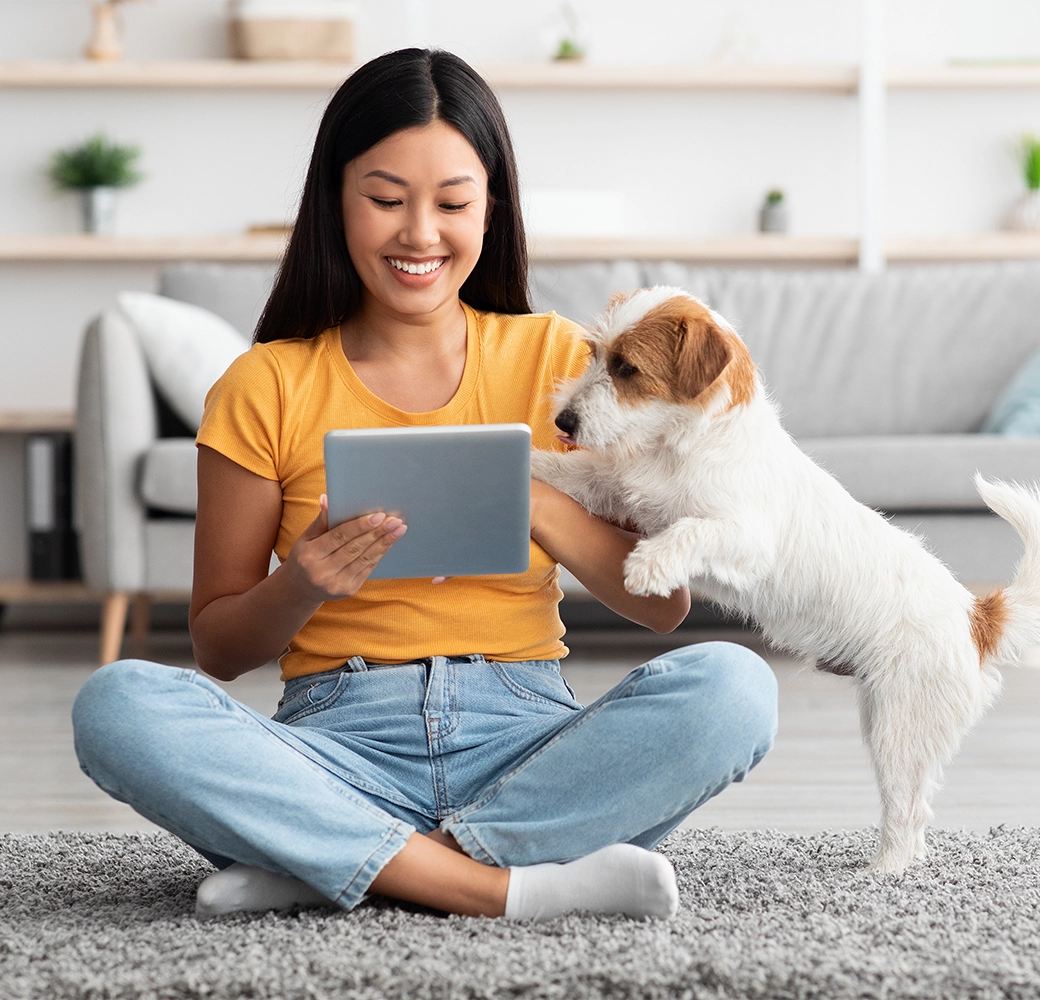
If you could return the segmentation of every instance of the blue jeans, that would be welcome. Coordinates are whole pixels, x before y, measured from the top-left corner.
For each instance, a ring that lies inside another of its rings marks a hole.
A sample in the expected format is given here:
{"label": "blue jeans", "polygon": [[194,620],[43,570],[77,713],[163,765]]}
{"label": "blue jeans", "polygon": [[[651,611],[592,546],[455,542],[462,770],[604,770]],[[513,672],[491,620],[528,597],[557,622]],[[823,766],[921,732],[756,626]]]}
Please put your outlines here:
{"label": "blue jeans", "polygon": [[449,832],[470,857],[500,867],[576,859],[611,843],[629,842],[651,849],[699,805],[751,770],[770,748],[776,727],[776,685],[771,670],[756,654],[738,645],[713,642],[673,650],[633,670],[616,687],[587,708],[576,702],[555,661],[501,662],[474,656],[432,658],[403,665],[373,665],[356,656],[340,669],[289,680],[273,720],[256,713],[196,672],[137,660],[123,660],[98,669],[80,691],[73,709],[76,751],[82,768],[102,789],[189,843],[221,867],[233,860],[299,878],[347,910],[358,904],[378,873],[415,832]]}

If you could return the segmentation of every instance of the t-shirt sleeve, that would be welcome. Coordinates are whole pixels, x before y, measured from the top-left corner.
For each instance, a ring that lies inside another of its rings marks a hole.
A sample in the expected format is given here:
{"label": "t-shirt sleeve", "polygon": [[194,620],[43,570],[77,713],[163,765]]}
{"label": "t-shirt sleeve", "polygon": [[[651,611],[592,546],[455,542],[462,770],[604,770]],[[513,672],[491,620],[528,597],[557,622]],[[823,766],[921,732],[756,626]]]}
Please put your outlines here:
{"label": "t-shirt sleeve", "polygon": [[248,470],[266,479],[280,481],[280,447],[284,392],[281,374],[275,359],[265,345],[256,345],[237,358],[210,390],[206,398],[204,413],[196,439],[196,444],[209,446]]}
{"label": "t-shirt sleeve", "polygon": [[559,316],[554,316],[556,321],[552,330],[551,359],[552,374],[558,388],[563,383],[578,377],[583,373],[588,363],[590,356],[583,329],[578,324]]}

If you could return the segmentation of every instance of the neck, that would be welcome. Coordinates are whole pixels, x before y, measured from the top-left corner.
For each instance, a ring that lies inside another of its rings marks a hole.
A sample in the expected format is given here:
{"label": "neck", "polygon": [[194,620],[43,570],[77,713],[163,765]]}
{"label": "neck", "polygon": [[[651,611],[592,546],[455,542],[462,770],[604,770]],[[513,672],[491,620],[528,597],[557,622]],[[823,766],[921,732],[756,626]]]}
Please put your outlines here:
{"label": "neck", "polygon": [[440,356],[466,350],[466,318],[461,302],[457,299],[440,305],[432,312],[413,315],[397,313],[373,302],[366,294],[359,312],[341,325],[341,338],[344,352],[350,361],[361,361],[383,359],[400,356],[412,359]]}

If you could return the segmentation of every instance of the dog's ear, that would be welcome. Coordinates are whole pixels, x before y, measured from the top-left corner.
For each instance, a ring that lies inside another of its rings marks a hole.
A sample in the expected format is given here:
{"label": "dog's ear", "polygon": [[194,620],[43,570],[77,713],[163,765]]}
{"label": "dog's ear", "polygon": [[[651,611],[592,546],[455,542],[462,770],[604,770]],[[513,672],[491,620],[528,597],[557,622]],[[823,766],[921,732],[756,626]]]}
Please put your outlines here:
{"label": "dog's ear", "polygon": [[681,400],[689,401],[696,398],[716,380],[731,360],[732,352],[718,327],[708,318],[697,316],[682,316],[677,319],[676,342],[677,346],[676,365],[676,394]]}
{"label": "dog's ear", "polygon": [[616,307],[631,297],[635,292],[616,291],[611,297],[608,302],[607,309],[610,310]]}

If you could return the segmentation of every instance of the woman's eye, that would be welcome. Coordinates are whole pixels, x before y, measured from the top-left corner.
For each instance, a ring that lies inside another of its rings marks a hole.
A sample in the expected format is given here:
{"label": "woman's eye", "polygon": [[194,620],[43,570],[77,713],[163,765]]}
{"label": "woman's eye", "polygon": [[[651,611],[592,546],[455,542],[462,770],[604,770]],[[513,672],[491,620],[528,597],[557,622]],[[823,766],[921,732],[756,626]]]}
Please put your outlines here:
{"label": "woman's eye", "polygon": [[470,203],[458,203],[456,204],[450,203],[441,204],[441,208],[451,212],[457,212],[467,208]]}
{"label": "woman's eye", "polygon": [[398,200],[386,200],[375,198],[371,198],[372,201],[381,208],[391,208],[399,206],[402,203]]}

